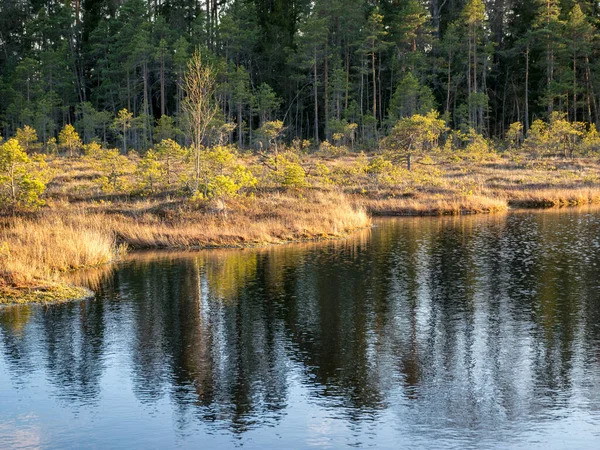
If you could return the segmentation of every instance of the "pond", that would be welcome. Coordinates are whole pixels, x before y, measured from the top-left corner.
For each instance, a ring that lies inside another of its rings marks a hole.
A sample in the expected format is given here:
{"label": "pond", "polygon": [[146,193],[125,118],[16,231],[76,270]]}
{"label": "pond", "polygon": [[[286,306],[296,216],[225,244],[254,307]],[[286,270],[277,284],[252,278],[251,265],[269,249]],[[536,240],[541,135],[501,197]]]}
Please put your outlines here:
{"label": "pond", "polygon": [[565,448],[598,448],[600,440],[600,212],[590,209],[471,217],[387,219],[345,240],[240,250],[216,250],[187,253],[139,253],[114,266],[76,275],[98,293],[92,300],[61,305],[7,307],[0,310],[0,448],[294,448]]}

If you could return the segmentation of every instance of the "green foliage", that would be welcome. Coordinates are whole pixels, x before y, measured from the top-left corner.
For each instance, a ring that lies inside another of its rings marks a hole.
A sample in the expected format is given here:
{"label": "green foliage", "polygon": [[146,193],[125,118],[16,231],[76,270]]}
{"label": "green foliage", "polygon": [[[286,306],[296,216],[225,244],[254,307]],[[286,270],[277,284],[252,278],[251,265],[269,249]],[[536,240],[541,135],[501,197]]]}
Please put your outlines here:
{"label": "green foliage", "polygon": [[553,112],[548,124],[540,120],[536,120],[532,125],[529,131],[528,136],[524,143],[524,147],[532,157],[538,158],[547,153],[556,155],[561,153],[566,157],[573,157],[580,144],[587,137],[590,144],[594,137],[593,129],[590,130],[592,134],[587,136],[585,124],[580,122],[569,122],[565,113]]}
{"label": "green foliage", "polygon": [[263,124],[272,119],[274,112],[278,109],[282,102],[273,89],[266,83],[262,83],[258,88],[254,98],[254,107],[258,113],[260,118],[260,123]]}
{"label": "green foliage", "polygon": [[339,144],[343,139],[343,135],[334,132],[334,138],[337,145],[332,144],[326,140],[320,143],[319,150],[318,154],[324,157],[337,157],[345,154],[347,150],[345,146]]}
{"label": "green foliage", "polygon": [[552,148],[556,152],[562,151],[565,157],[569,156],[573,157],[576,147],[585,133],[585,124],[578,122],[569,122],[566,113],[554,112],[551,114],[550,125],[548,129],[548,138]]}
{"label": "green foliage", "polygon": [[339,119],[332,119],[329,123],[329,129],[332,134],[335,143],[337,147],[344,146],[349,146],[352,148],[354,145],[358,124],[354,123],[350,123],[345,119],[337,120]]}
{"label": "green foliage", "polygon": [[[170,138],[199,152],[204,145],[225,144],[235,138],[239,147],[279,149],[279,135],[273,140],[262,127],[280,120],[290,141],[312,140],[316,147],[325,138],[337,148],[378,149],[380,139],[399,121],[437,108],[449,125],[467,135],[471,128],[486,138],[501,139],[512,123],[523,123],[522,136],[529,136],[531,122],[538,118],[555,123],[542,146],[530,138],[527,151],[535,148],[535,155],[556,154],[573,157],[594,147],[584,143],[589,125],[600,123],[598,60],[600,51],[597,27],[600,15],[593,2],[568,0],[496,1],[475,0],[378,2],[363,0],[328,0],[277,2],[234,0],[195,3],[186,1],[146,2],[141,0],[68,2],[14,1],[0,2],[2,56],[0,60],[0,121],[5,137],[16,137],[27,154],[54,148],[50,140],[70,122],[86,145],[96,139],[108,147],[120,147],[125,155],[130,147],[142,153],[154,144]],[[585,122],[585,131],[581,125],[563,126],[551,116],[558,111],[569,124]],[[523,138],[508,137],[512,149],[520,148]],[[67,155],[77,151],[67,145]],[[235,122],[238,130],[227,129]]]}
{"label": "green foliage", "polygon": [[306,178],[306,173],[303,167],[299,164],[291,161],[287,161],[283,166],[283,170],[281,184],[284,187],[290,189],[297,189],[305,187],[308,185]]}
{"label": "green foliage", "polygon": [[458,150],[456,154],[463,159],[473,162],[480,162],[486,160],[495,158],[495,153],[489,141],[482,135],[472,128],[471,127],[467,133],[462,133],[460,130],[455,133],[454,139],[457,139],[463,143],[463,145],[459,146]]}
{"label": "green foliage", "polygon": [[384,140],[384,148],[393,153],[396,157],[414,153],[419,154],[437,147],[439,138],[447,129],[444,121],[439,118],[439,114],[435,111],[431,111],[426,115],[416,114],[410,117],[400,119],[393,128],[389,137]]}
{"label": "green foliage", "polygon": [[209,130],[206,136],[206,141],[211,145],[225,145],[229,141],[229,137],[236,128],[236,124],[232,122],[225,122],[221,117],[217,116],[213,120],[210,125]]}
{"label": "green foliage", "polygon": [[51,155],[56,155],[58,152],[58,146],[57,141],[55,137],[51,137],[46,143],[46,152]]}
{"label": "green foliage", "polygon": [[523,140],[523,126],[521,122],[513,122],[509,127],[506,133],[506,139],[511,149],[519,149]]}
{"label": "green foliage", "polygon": [[104,148],[96,143],[92,143],[85,146],[86,156],[93,167],[101,173],[97,181],[103,192],[111,194],[124,193],[130,189],[130,184],[127,179],[127,175],[131,174],[135,167],[134,163],[126,156],[121,154],[118,149],[110,149]]}
{"label": "green foliage", "polygon": [[267,179],[276,185],[288,189],[300,189],[309,185],[306,171],[302,164],[301,155],[289,151],[270,156],[264,165],[271,170]]}
{"label": "green foliage", "polygon": [[251,90],[250,89],[250,77],[244,66],[240,66],[231,71],[228,75],[230,81],[225,85],[231,93],[232,108],[235,112],[237,118],[238,138],[238,143],[240,147],[243,145],[244,131],[244,122],[243,118],[246,111],[251,104],[253,99]]}
{"label": "green foliage", "polygon": [[361,152],[350,165],[345,165],[333,166],[329,171],[329,178],[332,184],[339,186],[350,186],[357,182],[360,184],[366,173],[367,175],[368,167],[370,162],[365,153]]}
{"label": "green foliage", "polygon": [[589,129],[585,135],[582,142],[582,153],[585,155],[597,155],[600,151],[600,135],[598,132],[595,124],[591,124]]}
{"label": "green foliage", "polygon": [[84,102],[76,106],[76,111],[79,118],[75,124],[76,129],[77,129],[82,137],[83,142],[88,143],[97,138],[98,138],[105,142],[107,139],[107,130],[113,119],[113,114],[108,111],[97,111],[90,102]]}
{"label": "green foliage", "polygon": [[256,179],[249,169],[239,162],[236,152],[232,147],[219,145],[201,152],[199,161],[200,188],[193,196],[194,199],[208,200],[219,200],[223,201],[238,195],[244,190],[248,190],[254,187],[257,183]]}
{"label": "green foliage", "polygon": [[70,157],[73,157],[76,152],[82,147],[82,143],[79,135],[71,124],[66,124],[59,134],[59,147],[69,154]]}
{"label": "green foliage", "polygon": [[315,172],[314,177],[325,185],[329,184],[333,184],[333,180],[330,176],[331,172],[327,165],[322,162],[318,161],[315,165]]}
{"label": "green foliage", "polygon": [[308,152],[312,144],[309,140],[306,140],[294,139],[291,146],[289,147],[288,150],[297,154],[304,153]]}
{"label": "green foliage", "polygon": [[116,117],[113,122],[113,128],[117,134],[119,134],[122,141],[123,147],[123,153],[127,153],[127,136],[128,130],[132,127],[133,121],[133,113],[129,112],[126,108],[122,108],[118,113]]}
{"label": "green foliage", "polygon": [[274,149],[276,154],[278,150],[278,141],[281,136],[285,130],[283,122],[279,120],[275,121],[269,121],[264,123],[259,130],[259,135],[262,136],[266,143],[267,149]]}
{"label": "green foliage", "polygon": [[29,209],[41,207],[44,203],[41,197],[46,188],[45,177],[43,171],[44,162],[43,159],[32,160],[23,149],[17,139],[10,139],[0,145],[0,204],[3,209]]}
{"label": "green foliage", "polygon": [[139,162],[136,169],[136,178],[139,184],[140,190],[144,192],[154,193],[164,176],[164,168],[159,159],[157,153],[150,149]]}
{"label": "green foliage", "polygon": [[374,184],[377,189],[382,185],[390,185],[393,183],[393,179],[394,167],[391,161],[388,160],[381,156],[373,157],[365,169],[367,174]]}
{"label": "green foliage", "polygon": [[181,130],[178,129],[175,124],[175,121],[172,117],[164,115],[162,116],[156,121],[156,125],[154,129],[153,138],[155,142],[160,142],[166,140],[172,140],[177,138],[181,134]]}
{"label": "green foliage", "polygon": [[176,142],[170,139],[163,140],[155,146],[156,157],[159,159],[163,166],[165,178],[167,186],[172,186],[176,179],[178,178],[182,171],[182,166],[185,159],[189,154],[189,151],[181,146]]}
{"label": "green foliage", "polygon": [[15,137],[22,149],[27,153],[31,153],[39,149],[38,138],[36,130],[29,126],[30,125],[26,125],[22,128],[18,128],[16,131]]}
{"label": "green foliage", "polygon": [[549,140],[548,133],[548,125],[544,121],[537,119],[531,126],[528,132],[528,135],[524,142],[524,148],[532,157],[537,158],[541,156],[546,151]]}
{"label": "green foliage", "polygon": [[390,123],[395,124],[399,119],[412,116],[416,114],[424,115],[435,109],[435,98],[432,90],[427,85],[422,85],[412,72],[408,72],[398,83],[391,99],[388,114]]}

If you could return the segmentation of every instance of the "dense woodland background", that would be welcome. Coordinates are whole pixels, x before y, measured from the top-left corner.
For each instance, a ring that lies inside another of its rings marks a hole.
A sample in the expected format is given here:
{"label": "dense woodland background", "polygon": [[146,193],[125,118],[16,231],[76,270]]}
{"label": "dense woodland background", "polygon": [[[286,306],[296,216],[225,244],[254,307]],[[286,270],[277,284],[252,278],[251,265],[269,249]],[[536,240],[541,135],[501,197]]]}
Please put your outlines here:
{"label": "dense woodland background", "polygon": [[[268,120],[283,119],[287,139],[301,138],[319,142],[351,130],[357,145],[368,148],[377,144],[399,118],[436,109],[452,129],[472,129],[493,138],[504,138],[510,124],[520,120],[526,131],[535,119],[549,119],[553,111],[565,113],[570,121],[599,123],[600,81],[598,26],[600,9],[596,1],[549,0],[259,0],[1,0],[0,5],[0,130],[5,139],[27,124],[35,129],[44,146],[67,124],[73,124],[86,144],[94,139],[117,146],[125,137],[131,147],[142,150],[167,137],[185,142],[182,81],[187,62],[195,49],[200,49],[203,58],[218,67],[218,97],[221,114],[217,121],[238,124],[228,130],[228,137],[242,147],[256,145],[256,130]],[[125,107],[133,116],[117,116]]]}

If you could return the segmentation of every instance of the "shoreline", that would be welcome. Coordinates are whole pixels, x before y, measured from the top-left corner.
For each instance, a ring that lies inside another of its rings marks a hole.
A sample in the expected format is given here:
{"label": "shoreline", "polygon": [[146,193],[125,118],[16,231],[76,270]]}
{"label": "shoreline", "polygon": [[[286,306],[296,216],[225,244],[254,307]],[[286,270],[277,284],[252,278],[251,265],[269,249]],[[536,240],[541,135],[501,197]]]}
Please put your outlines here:
{"label": "shoreline", "polygon": [[[43,306],[71,302],[77,302],[86,300],[94,297],[96,293],[88,288],[63,281],[35,283],[29,286],[19,287],[0,287],[0,309],[4,307],[29,305],[34,304]],[[370,229],[374,226],[370,224],[365,227],[356,229],[344,234],[310,238],[301,238],[276,242],[254,243],[231,245],[212,245],[181,247],[160,247],[154,246],[133,248],[134,253],[148,251],[167,252],[171,251],[190,252],[206,250],[229,250],[256,249],[294,244],[343,240],[358,232]],[[78,267],[69,273],[84,271],[102,267],[102,265]],[[103,266],[118,263],[120,259],[107,261]]]}
{"label": "shoreline", "polygon": [[[440,209],[424,209],[422,203],[416,210],[414,204],[409,208],[404,204],[405,209],[397,209],[393,211],[372,210],[365,204],[360,205],[368,211],[368,222],[362,226],[353,228],[340,232],[322,233],[311,236],[303,236],[262,242],[250,241],[245,242],[239,241],[234,243],[226,242],[214,242],[208,241],[204,244],[183,246],[173,245],[169,246],[151,245],[144,246],[132,245],[126,241],[117,240],[114,245],[119,246],[126,242],[133,251],[142,251],[155,250],[161,252],[167,252],[171,250],[184,251],[192,251],[226,249],[246,249],[293,244],[298,243],[319,242],[346,239],[354,233],[373,227],[372,219],[379,219],[399,217],[435,217],[489,215],[509,212],[514,210],[527,211],[553,211],[595,205],[596,201],[573,204],[566,203],[552,204],[537,202],[516,202],[506,201],[506,207],[487,211],[476,208],[468,209],[468,203],[462,203],[462,208]],[[20,286],[12,286],[4,281],[0,287],[0,307],[30,304],[48,305],[88,299],[95,295],[92,290],[60,280],[60,275],[52,280],[34,279]],[[119,261],[119,256],[116,252],[111,259],[99,264],[92,264],[79,266],[68,271],[73,272],[114,263]],[[118,228],[114,233],[119,234]],[[476,205],[480,205],[479,198]]]}

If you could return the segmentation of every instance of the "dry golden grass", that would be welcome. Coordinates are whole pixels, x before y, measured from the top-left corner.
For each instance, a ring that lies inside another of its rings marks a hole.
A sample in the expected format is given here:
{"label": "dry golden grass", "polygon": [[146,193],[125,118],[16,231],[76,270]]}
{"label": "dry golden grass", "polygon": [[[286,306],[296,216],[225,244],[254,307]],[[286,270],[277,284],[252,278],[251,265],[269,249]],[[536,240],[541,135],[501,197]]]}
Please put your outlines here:
{"label": "dry golden grass", "polygon": [[114,236],[109,230],[103,229],[100,223],[95,224],[78,215],[66,218],[50,213],[34,219],[25,219],[15,218],[6,220],[0,232],[0,303],[12,302],[25,294],[40,301],[47,301],[62,294],[72,294],[65,285],[60,283],[59,273],[84,267],[103,264],[114,259],[119,250]]}
{"label": "dry golden grass", "polygon": [[364,199],[359,202],[367,208],[372,215],[387,216],[402,215],[417,216],[452,215],[492,213],[506,211],[508,208],[507,201],[500,199],[475,195],[463,196],[457,195],[447,196],[442,196],[399,198],[375,199]]}
{"label": "dry golden grass", "polygon": [[[344,194],[329,192],[305,193],[305,196],[277,193],[267,197],[248,199],[229,208],[227,214],[210,212],[185,208],[163,211],[159,214],[137,210],[137,214],[110,213],[111,209],[121,210],[118,205],[105,205],[101,208],[91,208],[95,213],[86,215],[89,224],[100,223],[103,229],[112,232],[119,241],[125,243],[132,248],[183,248],[236,247],[279,243],[291,241],[339,237],[370,225],[370,219],[364,209],[353,205]],[[146,211],[153,211],[150,206]]]}
{"label": "dry golden grass", "polygon": [[0,232],[0,240],[2,244],[2,252],[0,263],[3,271],[35,274],[48,278],[60,272],[106,263],[114,257],[117,248],[114,236],[99,223],[87,220],[84,216],[77,216],[62,218],[55,214],[45,214],[36,219],[10,219]]}
{"label": "dry golden grass", "polygon": [[[276,186],[254,156],[244,157],[247,165],[259,169],[255,174],[262,181],[255,195],[228,201],[226,208],[218,211],[209,204],[194,204],[174,190],[144,197],[134,191],[118,195],[103,193],[97,180],[99,173],[84,159],[51,158],[50,164],[56,176],[48,188],[48,206],[34,219],[6,219],[0,231],[0,303],[20,298],[35,301],[47,301],[57,296],[74,295],[62,282],[59,274],[78,268],[100,265],[115,259],[122,243],[134,248],[194,248],[239,247],[339,237],[371,225],[370,215],[452,215],[501,212],[510,207],[555,207],[600,203],[600,165],[596,159],[565,160],[557,158],[534,162],[518,163],[513,159],[498,156],[477,162],[468,160],[430,166],[415,164],[414,170],[408,171],[399,164],[389,173],[382,176],[368,172],[369,157],[350,154],[336,158],[319,158],[315,156],[301,156],[311,188],[295,191],[286,191]],[[134,174],[130,173],[126,184],[135,185]]]}
{"label": "dry golden grass", "polygon": [[542,189],[522,190],[515,190],[505,191],[505,195],[510,205],[516,207],[530,208],[543,207],[554,207],[577,206],[600,203],[600,188],[574,188],[570,189],[564,188],[540,188]]}
{"label": "dry golden grass", "polygon": [[34,218],[15,218],[6,220],[0,232],[0,303],[16,303],[26,301],[48,302],[76,292],[79,298],[87,291],[74,291],[62,281],[60,274],[71,270],[104,264],[114,260],[122,251],[124,244],[134,248],[199,248],[252,246],[293,241],[339,237],[370,225],[370,219],[364,209],[352,205],[345,195],[332,192],[307,192],[304,197],[300,193],[277,194],[257,199],[246,198],[225,214],[181,204],[179,209],[162,209],[155,203],[144,201],[128,210],[126,205],[107,202],[96,205],[70,205],[65,202],[58,202]]}
{"label": "dry golden grass", "polygon": [[[428,167],[419,166],[411,172],[401,171],[384,184],[373,186],[366,177],[359,175],[346,188],[349,192],[359,193],[357,202],[366,207],[370,213],[380,215],[434,215],[496,212],[506,210],[508,206],[516,207],[539,208],[573,206],[600,203],[600,165],[596,159],[567,160],[559,158],[548,159],[532,164],[519,165],[506,158],[498,157],[494,160],[480,163],[456,162],[452,164]],[[343,163],[348,167],[353,163],[349,160]],[[342,162],[336,161],[331,167],[339,166]]]}

